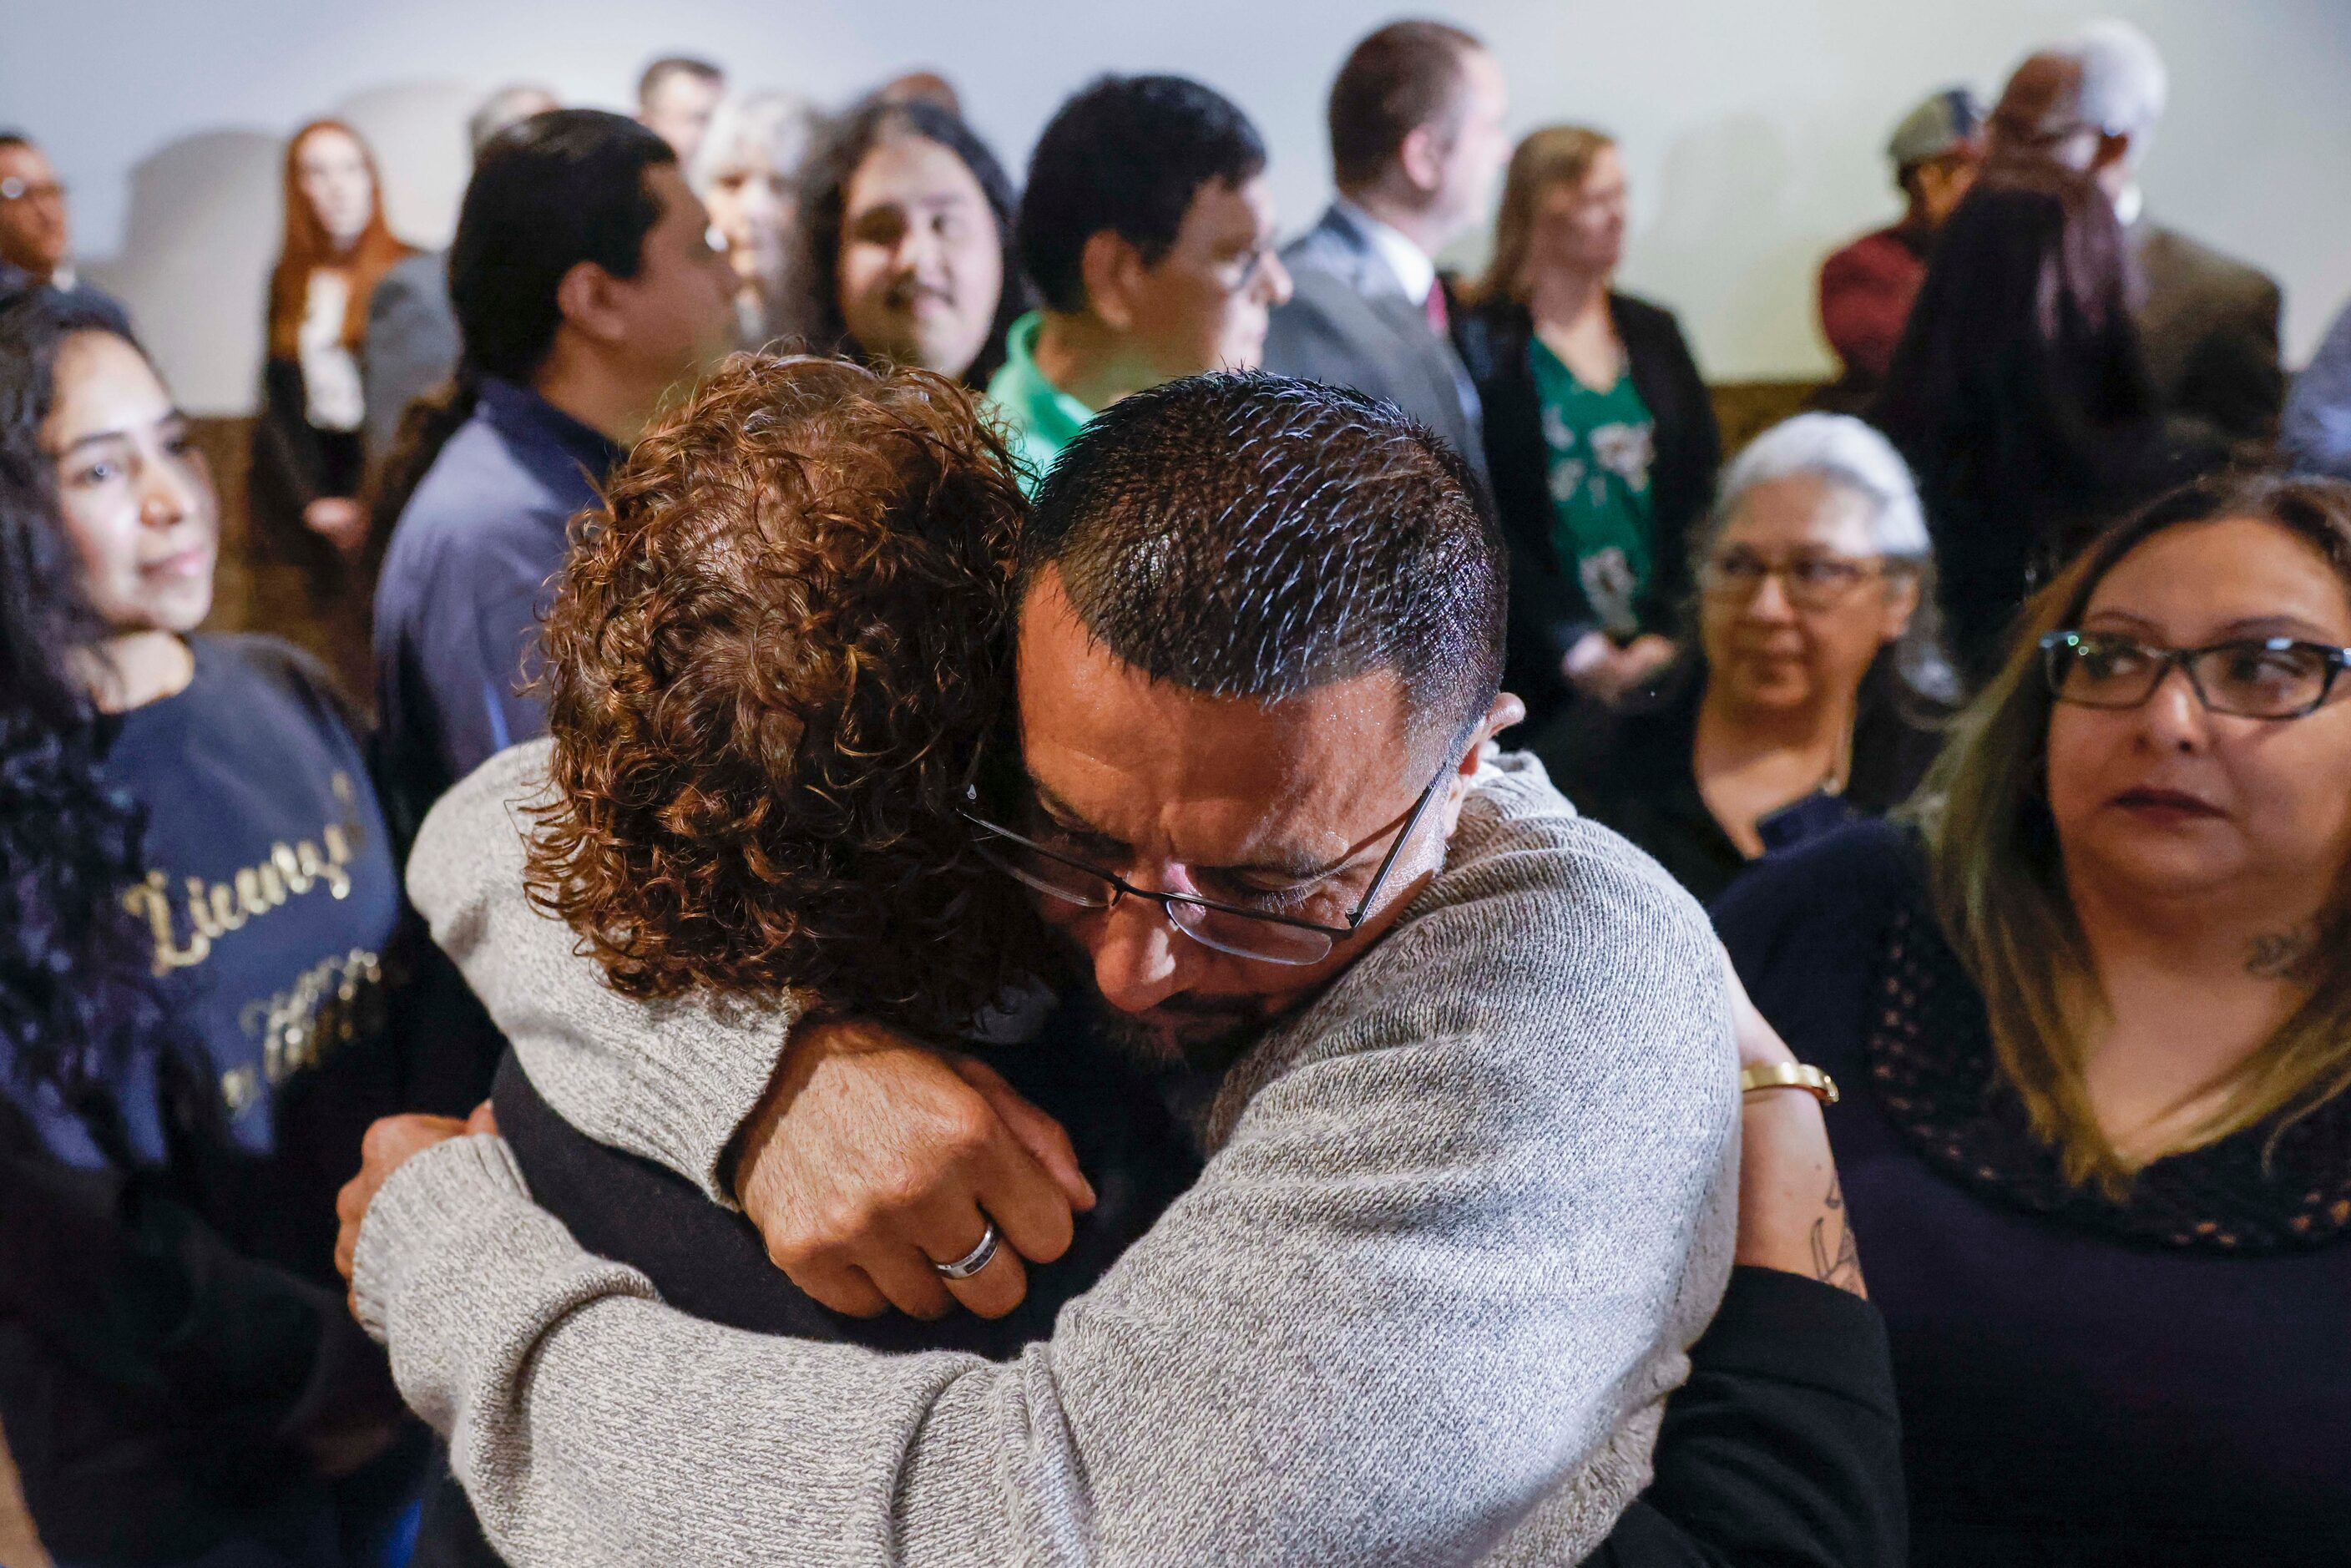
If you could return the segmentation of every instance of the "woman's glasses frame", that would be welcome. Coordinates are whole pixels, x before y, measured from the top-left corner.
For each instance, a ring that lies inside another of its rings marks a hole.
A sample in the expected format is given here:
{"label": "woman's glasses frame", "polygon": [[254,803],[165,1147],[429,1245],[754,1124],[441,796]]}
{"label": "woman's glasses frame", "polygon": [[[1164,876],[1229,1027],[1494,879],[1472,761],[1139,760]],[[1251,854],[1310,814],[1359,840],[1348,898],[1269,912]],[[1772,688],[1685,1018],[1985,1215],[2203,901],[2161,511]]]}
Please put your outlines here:
{"label": "woman's glasses frame", "polygon": [[1802,553],[1783,560],[1771,560],[1740,545],[1717,552],[1700,565],[1697,578],[1703,595],[1743,605],[1753,601],[1768,580],[1779,578],[1787,601],[1796,609],[1815,612],[1837,609],[1866,580],[1882,580],[1905,564],[1883,556],[1855,557],[1826,552]]}
{"label": "woman's glasses frame", "polygon": [[[2175,666],[2182,672],[2199,704],[2209,712],[2264,720],[2297,719],[2314,712],[2327,702],[2346,667],[2351,667],[2351,649],[2285,637],[2237,639],[2194,648],[2159,648],[2118,634],[2064,630],[2048,632],[2039,640],[2043,680],[2054,700],[2104,711],[2126,711],[2144,706],[2162,685]],[[2214,700],[2211,690],[2217,660],[2251,654],[2293,655],[2313,665],[2316,689],[2307,699],[2252,708]],[[2067,678],[2083,657],[2103,651],[2128,652],[2144,658],[2147,675],[2137,695],[2103,701],[2066,693]]]}

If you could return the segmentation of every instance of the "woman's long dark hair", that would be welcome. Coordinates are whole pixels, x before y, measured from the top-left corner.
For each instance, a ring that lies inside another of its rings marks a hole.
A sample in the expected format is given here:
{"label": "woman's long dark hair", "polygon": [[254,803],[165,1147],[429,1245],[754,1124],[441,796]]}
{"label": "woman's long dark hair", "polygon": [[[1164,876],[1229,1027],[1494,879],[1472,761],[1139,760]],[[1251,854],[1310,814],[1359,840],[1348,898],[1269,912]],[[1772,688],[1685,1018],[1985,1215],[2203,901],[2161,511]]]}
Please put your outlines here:
{"label": "woman's long dark hair", "polygon": [[121,893],[140,877],[143,811],[106,778],[104,724],[75,664],[110,633],[83,592],[77,557],[61,524],[53,459],[38,438],[55,401],[56,366],[62,344],[78,332],[120,333],[107,317],[33,295],[0,309],[0,1037],[17,1083],[51,1086],[86,1116],[110,1102],[109,1086],[131,1053],[163,1039],[170,1028],[152,967],[152,937],[122,904]]}
{"label": "woman's long dark hair", "polygon": [[982,390],[1004,361],[1006,337],[1012,322],[1034,303],[1020,262],[1015,234],[1019,193],[991,150],[961,118],[940,105],[922,100],[894,102],[871,98],[850,109],[822,131],[800,172],[798,210],[784,292],[785,329],[810,352],[864,361],[869,357],[850,333],[841,309],[838,268],[848,186],[872,150],[888,134],[909,134],[935,142],[958,157],[980,186],[994,219],[1002,256],[1002,287],[987,338],[962,378],[965,385]]}

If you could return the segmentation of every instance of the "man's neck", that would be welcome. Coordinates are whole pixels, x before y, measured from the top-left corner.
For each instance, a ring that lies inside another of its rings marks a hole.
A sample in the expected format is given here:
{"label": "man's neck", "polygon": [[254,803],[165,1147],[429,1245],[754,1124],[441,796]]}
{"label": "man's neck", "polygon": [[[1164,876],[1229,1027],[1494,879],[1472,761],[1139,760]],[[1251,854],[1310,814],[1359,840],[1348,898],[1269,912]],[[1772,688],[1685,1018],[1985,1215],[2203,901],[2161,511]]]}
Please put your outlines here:
{"label": "man's neck", "polygon": [[1043,312],[1031,353],[1040,373],[1052,387],[1097,413],[1126,395],[1146,389],[1164,380],[1135,350],[1132,342],[1089,312],[1064,313],[1048,309]]}
{"label": "man's neck", "polygon": [[1426,208],[1400,200],[1383,188],[1366,187],[1341,192],[1344,200],[1365,214],[1399,232],[1433,261],[1451,237],[1441,219]]}
{"label": "man's neck", "polygon": [[632,385],[629,380],[589,361],[559,341],[532,380],[532,389],[552,407],[623,447],[632,444],[649,421],[661,390]]}

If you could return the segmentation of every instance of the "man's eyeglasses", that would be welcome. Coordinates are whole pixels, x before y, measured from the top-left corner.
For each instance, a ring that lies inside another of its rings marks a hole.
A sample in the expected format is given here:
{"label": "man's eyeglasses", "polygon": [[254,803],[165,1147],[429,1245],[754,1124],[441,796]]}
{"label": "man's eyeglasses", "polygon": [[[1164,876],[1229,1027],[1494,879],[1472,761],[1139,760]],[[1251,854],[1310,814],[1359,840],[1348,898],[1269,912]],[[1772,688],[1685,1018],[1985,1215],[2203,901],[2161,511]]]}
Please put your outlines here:
{"label": "man's eyeglasses", "polygon": [[2262,719],[2293,719],[2313,713],[2326,701],[2337,678],[2351,662],[2351,649],[2284,638],[2239,640],[2192,649],[2157,649],[2121,635],[2060,630],[2040,639],[2044,678],[2051,692],[2061,702],[2104,709],[2134,709],[2150,699],[2175,665],[2182,669],[2199,703],[2210,712]]}
{"label": "man's eyeglasses", "polygon": [[67,187],[61,183],[54,181],[35,183],[17,176],[0,177],[0,202],[13,202],[30,199],[63,200],[67,193]]}
{"label": "man's eyeglasses", "polygon": [[[1395,838],[1364,894],[1336,925],[1189,894],[1139,889],[1118,875],[1061,852],[967,810],[961,814],[980,831],[976,848],[980,856],[1040,894],[1084,909],[1107,910],[1127,895],[1157,903],[1173,928],[1199,944],[1238,957],[1292,966],[1311,966],[1328,956],[1337,941],[1353,936],[1366,919],[1400,854],[1437,792],[1458,763],[1459,746],[1450,747],[1440,770],[1404,815],[1346,851],[1342,865],[1393,832]],[[1304,889],[1284,890],[1280,898],[1311,902],[1315,883]]]}
{"label": "man's eyeglasses", "polygon": [[1799,555],[1782,561],[1772,561],[1744,547],[1730,547],[1704,561],[1698,574],[1702,594],[1728,601],[1748,602],[1760,593],[1766,580],[1778,577],[1789,603],[1801,610],[1818,611],[1837,608],[1864,580],[1884,575],[1885,564],[1877,559],[1856,559],[1823,552]]}

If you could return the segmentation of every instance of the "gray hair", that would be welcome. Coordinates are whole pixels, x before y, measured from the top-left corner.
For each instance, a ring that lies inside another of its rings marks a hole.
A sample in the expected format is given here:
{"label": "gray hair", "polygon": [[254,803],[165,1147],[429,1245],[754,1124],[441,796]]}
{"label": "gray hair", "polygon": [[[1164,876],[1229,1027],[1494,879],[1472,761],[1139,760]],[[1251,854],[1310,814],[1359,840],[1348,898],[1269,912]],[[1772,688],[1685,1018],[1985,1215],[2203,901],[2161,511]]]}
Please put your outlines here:
{"label": "gray hair", "polygon": [[696,193],[705,195],[716,179],[738,160],[745,147],[763,151],[778,172],[789,176],[797,172],[807,152],[816,127],[816,114],[810,102],[794,94],[773,90],[728,95],[718,104],[686,175]]}
{"label": "gray hair", "polygon": [[2116,18],[2103,18],[2085,24],[2076,35],[2053,47],[2049,52],[2075,63],[2080,72],[2075,111],[2078,119],[2110,135],[2128,138],[2128,162],[2135,168],[2142,157],[2166,109],[2168,87],[2168,70],[2154,42],[2136,25]]}
{"label": "gray hair", "polygon": [[471,152],[477,161],[488,142],[507,127],[560,104],[550,89],[533,83],[512,83],[497,89],[475,110],[465,121]]}
{"label": "gray hair", "polygon": [[1856,493],[1870,504],[1872,548],[1881,556],[1903,561],[1924,562],[1933,553],[1923,511],[1908,465],[1882,434],[1859,419],[1844,413],[1807,413],[1786,420],[1756,437],[1729,467],[1722,480],[1701,553],[1736,514],[1750,491],[1765,482],[1811,476]]}
{"label": "gray hair", "polygon": [[1750,442],[1724,474],[1714,507],[1694,542],[1693,565],[1703,563],[1750,491],[1768,481],[1810,476],[1851,491],[1869,503],[1872,547],[1878,555],[1915,573],[1921,596],[1907,630],[1892,650],[1893,668],[1906,702],[1922,719],[1956,702],[1961,694],[1958,679],[1942,645],[1932,544],[1912,473],[1896,450],[1878,430],[1851,415],[1807,412],[1776,424]]}

